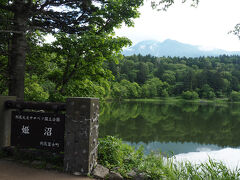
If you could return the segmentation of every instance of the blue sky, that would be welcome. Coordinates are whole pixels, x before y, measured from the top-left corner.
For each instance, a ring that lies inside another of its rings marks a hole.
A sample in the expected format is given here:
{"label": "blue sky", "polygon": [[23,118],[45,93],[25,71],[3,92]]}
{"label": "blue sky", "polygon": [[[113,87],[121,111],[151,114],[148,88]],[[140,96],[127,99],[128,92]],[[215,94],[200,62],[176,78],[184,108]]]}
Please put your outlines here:
{"label": "blue sky", "polygon": [[207,50],[209,49],[216,48],[233,51],[240,51],[240,40],[234,35],[227,33],[232,30],[233,30],[235,25],[240,22],[240,0],[201,0],[197,8],[190,7],[189,3],[182,4],[180,0],[175,0],[180,3],[176,3],[166,11],[157,11],[150,8],[150,0],[149,0],[140,9],[141,14],[140,18],[134,20],[135,22],[135,26],[130,28],[123,25],[122,28],[116,30],[116,36],[125,36],[132,40],[133,44],[145,40],[155,40],[162,41],[166,39],[171,39],[190,44],[202,46],[202,48]]}

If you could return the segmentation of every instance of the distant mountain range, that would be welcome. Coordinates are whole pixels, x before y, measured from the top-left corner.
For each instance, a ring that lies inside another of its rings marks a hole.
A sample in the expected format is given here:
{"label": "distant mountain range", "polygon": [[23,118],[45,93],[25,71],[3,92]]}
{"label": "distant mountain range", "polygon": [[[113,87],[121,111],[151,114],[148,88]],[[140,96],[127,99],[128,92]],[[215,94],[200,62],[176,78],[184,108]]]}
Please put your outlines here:
{"label": "distant mountain range", "polygon": [[204,49],[199,46],[192,45],[183,43],[173,40],[168,39],[162,42],[150,40],[140,42],[133,46],[124,50],[122,55],[129,56],[135,54],[147,55],[150,54],[150,55],[160,57],[164,56],[168,56],[175,57],[173,56],[180,57],[195,57],[206,56],[210,56],[229,55],[240,55],[240,51],[227,51],[219,49],[204,50]]}

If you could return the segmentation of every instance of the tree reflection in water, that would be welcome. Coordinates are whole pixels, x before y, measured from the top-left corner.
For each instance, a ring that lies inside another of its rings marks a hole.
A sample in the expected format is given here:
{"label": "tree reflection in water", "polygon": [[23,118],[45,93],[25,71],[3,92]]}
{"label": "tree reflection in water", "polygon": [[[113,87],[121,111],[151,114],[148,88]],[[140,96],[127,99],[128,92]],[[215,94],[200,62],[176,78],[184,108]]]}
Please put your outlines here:
{"label": "tree reflection in water", "polygon": [[142,143],[148,151],[160,149],[163,151],[169,151],[171,146],[174,154],[185,152],[197,151],[202,148],[207,148],[216,150],[225,147],[236,147],[240,146],[240,133],[239,129],[240,125],[240,104],[231,104],[217,105],[211,104],[181,103],[171,104],[156,102],[125,102],[119,103],[113,102],[111,103],[106,103],[101,105],[100,126],[100,137],[111,135],[118,137],[132,145],[138,146]]}

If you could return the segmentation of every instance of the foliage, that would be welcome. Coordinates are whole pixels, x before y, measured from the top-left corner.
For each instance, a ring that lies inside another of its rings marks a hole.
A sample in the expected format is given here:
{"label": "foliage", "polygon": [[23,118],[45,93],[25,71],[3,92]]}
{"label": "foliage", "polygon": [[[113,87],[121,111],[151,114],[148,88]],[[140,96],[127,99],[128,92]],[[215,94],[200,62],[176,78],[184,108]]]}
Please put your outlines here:
{"label": "foliage", "polygon": [[119,82],[121,83],[115,82],[112,85],[111,92],[111,96],[114,98],[119,100],[122,99],[143,98],[162,97],[167,97],[168,95],[167,88],[168,90],[169,84],[165,82],[163,82],[158,78],[152,78],[145,82],[141,87],[138,83],[134,82],[131,83],[130,81],[124,79]]}
{"label": "foliage", "polygon": [[94,97],[101,98],[105,96],[106,94],[106,92],[104,86],[102,84],[98,84],[91,81],[87,79],[86,80],[78,81],[80,80],[71,81],[66,89],[66,94],[71,97]]}
{"label": "foliage", "polygon": [[[68,37],[64,39],[62,35],[58,39],[59,45],[62,51],[68,58],[67,62],[61,71],[62,71],[64,77],[61,83],[57,82],[57,90],[60,89],[60,93],[62,95],[67,81],[78,72],[79,62],[76,62],[76,55],[77,55],[86,62],[91,61],[90,63],[81,64],[82,69],[87,64],[90,71],[98,70],[101,71],[102,62],[99,62],[99,66],[95,63],[92,67],[98,67],[91,69],[91,62],[95,62],[102,58],[100,57],[109,58],[108,56],[114,54],[118,55],[121,48],[125,45],[127,45],[126,40],[123,42],[118,42],[125,38],[113,38],[114,44],[109,42],[109,36],[114,36],[114,28],[120,27],[123,23],[128,26],[133,26],[133,19],[139,17],[139,13],[137,9],[143,4],[143,0],[136,0],[132,1],[128,0],[111,0],[107,1],[97,0],[92,1],[90,0],[82,1],[70,0],[66,2],[64,1],[57,1],[52,0],[46,1],[28,1],[18,0],[10,1],[2,0],[0,3],[0,21],[5,23],[0,25],[0,31],[4,40],[0,47],[0,51],[4,50],[4,55],[8,60],[8,75],[9,95],[14,95],[20,98],[24,99],[24,84],[26,57],[28,49],[28,37],[32,32],[39,31],[55,34],[59,33],[74,34],[78,36],[78,42],[73,42],[71,36]],[[66,50],[62,47],[77,47],[80,52]],[[102,38],[96,43],[95,39],[99,38],[100,36]],[[101,52],[98,51],[103,43],[105,45],[101,48]],[[74,46],[77,44],[81,45],[81,50],[79,50],[79,46]],[[98,72],[101,76],[106,72]],[[62,60],[58,55],[59,61],[64,60],[62,56]],[[85,49],[82,49],[83,43],[84,42]],[[71,44],[69,44],[68,38],[70,38]],[[92,76],[98,76],[94,72]],[[96,46],[92,49],[94,42]],[[62,40],[67,41],[65,43],[60,40]],[[87,48],[90,43],[90,49]],[[69,67],[73,66],[73,70]]]}
{"label": "foliage", "polygon": [[232,91],[229,98],[230,101],[235,101],[236,102],[240,101],[240,92]]}
{"label": "foliage", "polygon": [[[51,63],[54,64],[54,68],[48,75],[51,79],[56,85],[55,89],[61,93],[59,94],[66,95],[67,93],[67,89],[69,84],[77,84],[76,82],[92,81],[94,83],[98,83],[98,84],[104,80],[111,79],[112,76],[110,71],[104,67],[104,61],[116,61],[121,58],[120,50],[124,46],[130,44],[129,40],[125,38],[115,38],[109,35],[101,35],[87,34],[81,36],[61,34],[56,35],[56,40],[51,44],[45,46],[46,50],[55,55],[51,60]],[[71,92],[68,96],[71,96]]]}
{"label": "foliage", "polygon": [[143,154],[142,147],[135,151],[134,148],[126,144],[125,144],[119,139],[112,136],[107,136],[107,137],[99,139],[98,158],[98,163],[102,164],[104,166],[111,169],[115,167],[119,167],[118,171],[122,172],[120,173],[125,173],[129,171],[135,167],[138,167],[143,158]]}
{"label": "foliage", "polygon": [[[25,81],[26,85],[25,94],[27,100],[54,101],[64,101],[65,98],[71,96],[86,96],[90,97],[93,96],[101,98],[101,99],[109,95],[110,80],[114,78],[110,70],[106,67],[106,62],[112,62],[117,63],[122,57],[120,51],[123,46],[130,44],[129,40],[125,38],[116,37],[106,34],[97,35],[85,33],[83,36],[69,35],[63,33],[56,35],[56,40],[51,44],[46,44],[43,39],[44,33],[36,32],[31,37],[31,41],[29,41],[30,49],[28,56],[27,55],[26,70],[27,75]],[[3,85],[8,82],[6,77],[0,78],[0,83]],[[33,98],[34,94],[41,96],[43,96],[42,92],[46,92],[45,97],[39,97]],[[6,86],[2,86],[2,94],[7,91]],[[2,72],[6,68],[2,65]],[[6,62],[2,61],[7,65],[7,59]],[[30,82],[34,83],[36,84],[31,84]]]}
{"label": "foliage", "polygon": [[[166,11],[169,7],[175,3],[175,1],[173,0],[151,0],[151,4],[153,9],[162,10]],[[192,1],[191,6],[197,7],[196,6],[198,5],[199,1],[200,0],[190,0]],[[188,0],[182,0],[182,3],[184,3]]]}
{"label": "foliage", "polygon": [[193,91],[187,91],[182,93],[182,98],[185,99],[189,100],[198,99],[199,97],[197,92]]}
{"label": "foliage", "polygon": [[127,98],[127,88],[123,86],[119,85],[121,84],[117,82],[118,83],[114,83],[112,86],[111,91],[111,96],[114,98],[119,100],[123,98]]}
{"label": "foliage", "polygon": [[[189,179],[197,180],[202,179],[236,179],[240,178],[240,169],[232,170],[228,169],[222,162],[217,162],[210,159],[208,162],[198,164],[194,165],[189,162],[182,162],[182,163],[174,161],[174,157],[172,158],[164,157],[160,154],[151,154],[143,156],[141,150],[134,151],[131,146],[122,143],[120,139],[109,136],[100,140],[99,149],[99,163],[107,167],[112,168],[121,173],[125,177],[127,177],[127,172],[130,172],[132,170],[136,171],[136,174],[145,173],[145,178],[157,180],[160,179],[178,179],[182,180]],[[126,159],[126,154],[127,155],[127,162]]]}
{"label": "foliage", "polygon": [[31,101],[38,101],[42,102],[47,100],[49,97],[49,96],[48,92],[44,91],[43,87],[38,83],[38,78],[37,76],[33,76],[31,77],[26,77],[25,82],[25,92],[26,100]]}
{"label": "foliage", "polygon": [[[158,97],[177,96],[181,96],[184,91],[196,92],[199,96],[199,98],[208,99],[223,98],[227,98],[232,91],[240,91],[240,75],[239,71],[240,67],[240,56],[228,56],[224,55],[217,57],[200,57],[196,58],[176,57],[154,57],[150,55],[145,56],[139,55],[126,56],[117,64],[109,63],[108,67],[116,78],[113,84],[116,82],[120,83],[123,79],[129,81],[129,86],[133,83],[137,83],[141,92],[139,97],[130,95],[127,91],[120,99],[125,98],[149,98]],[[118,97],[115,93],[112,97],[118,99]]]}
{"label": "foliage", "polygon": [[213,89],[207,84],[204,84],[200,91],[201,97],[208,99],[214,99],[216,97],[214,91],[213,93]]}

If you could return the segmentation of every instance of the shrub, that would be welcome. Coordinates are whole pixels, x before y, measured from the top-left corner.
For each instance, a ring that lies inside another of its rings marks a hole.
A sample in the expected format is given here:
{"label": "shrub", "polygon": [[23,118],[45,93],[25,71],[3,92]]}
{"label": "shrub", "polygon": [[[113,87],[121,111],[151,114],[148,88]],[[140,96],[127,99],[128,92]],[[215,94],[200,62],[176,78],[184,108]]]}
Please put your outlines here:
{"label": "shrub", "polygon": [[199,90],[200,96],[201,98],[212,99],[216,98],[216,96],[212,87],[211,87],[207,84],[203,85],[203,86],[200,90],[200,92]]}
{"label": "shrub", "polygon": [[114,171],[120,172],[123,176],[128,178],[126,173],[134,169],[138,174],[143,173],[146,179],[151,179],[155,180],[164,179],[178,179],[182,180],[189,179],[197,180],[204,179],[240,179],[240,169],[232,170],[228,169],[223,163],[214,161],[209,158],[209,161],[204,163],[198,164],[192,164],[189,162],[178,162],[174,160],[174,157],[164,157],[160,154],[156,154],[152,153],[148,155],[143,156],[143,149],[135,151],[132,147],[128,145],[123,143],[120,139],[110,136],[100,139],[99,149],[98,154],[98,162],[103,165],[111,169],[114,168]]}
{"label": "shrub", "polygon": [[192,100],[200,98],[199,97],[197,92],[193,91],[187,91],[182,93],[182,97],[183,99]]}
{"label": "shrub", "polygon": [[166,89],[163,89],[161,95],[163,97],[168,97],[169,95]]}
{"label": "shrub", "polygon": [[216,97],[215,93],[212,91],[211,90],[208,94],[207,98],[210,99],[215,99]]}
{"label": "shrub", "polygon": [[240,101],[240,92],[234,91],[232,91],[229,98],[229,101]]}
{"label": "shrub", "polygon": [[25,95],[25,99],[29,101],[41,101],[39,102],[47,101],[49,97],[49,93],[45,91],[41,85],[37,80],[37,76],[32,76],[30,77],[26,76],[25,83],[25,88],[24,93]]}
{"label": "shrub", "polygon": [[118,171],[122,174],[123,174],[135,167],[136,168],[138,167],[143,158],[143,148],[139,148],[139,149],[135,151],[135,149],[129,145],[123,143],[121,139],[116,138],[112,136],[108,136],[104,138],[99,138],[98,157],[98,163],[110,169],[114,167],[119,167]]}

